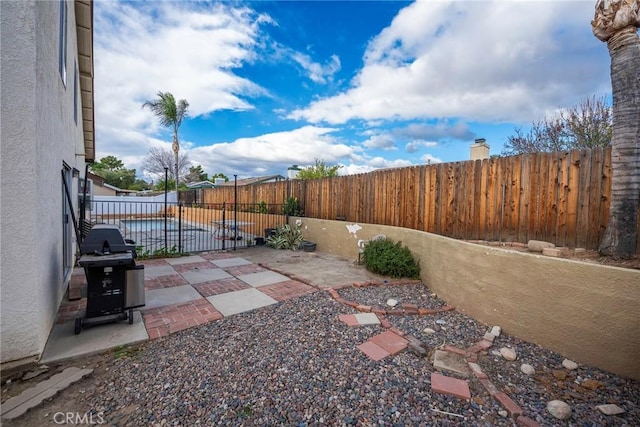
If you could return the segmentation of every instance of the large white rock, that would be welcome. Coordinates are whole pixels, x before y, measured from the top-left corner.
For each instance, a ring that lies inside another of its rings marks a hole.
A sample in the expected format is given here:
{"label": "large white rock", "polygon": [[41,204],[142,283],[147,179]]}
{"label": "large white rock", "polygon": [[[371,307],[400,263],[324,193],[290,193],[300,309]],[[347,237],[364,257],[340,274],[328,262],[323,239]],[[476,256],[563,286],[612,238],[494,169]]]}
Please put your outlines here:
{"label": "large white rock", "polygon": [[578,364],[575,362],[565,358],[562,363],[562,366],[567,369],[570,370],[574,370],[578,368]]}
{"label": "large white rock", "polygon": [[621,414],[625,412],[624,409],[623,409],[618,406],[614,404],[605,404],[601,405],[598,405],[596,408],[601,412],[606,415],[616,415]]}
{"label": "large white rock", "polygon": [[429,334],[434,334],[437,332],[434,329],[430,328],[425,328],[423,332]]}
{"label": "large white rock", "polygon": [[501,327],[499,326],[493,326],[490,332],[490,333],[496,337],[499,337],[501,333]]}
{"label": "large white rock", "polygon": [[388,306],[393,307],[397,306],[398,302],[397,300],[393,299],[388,299],[386,303]]}
{"label": "large white rock", "polygon": [[531,375],[535,374],[535,370],[532,365],[526,364],[522,364],[520,368],[520,369],[523,373],[527,375]]}
{"label": "large white rock", "polygon": [[565,420],[571,417],[572,410],[570,406],[566,403],[562,401],[558,400],[554,400],[547,403],[547,410],[550,414],[556,418],[561,420]]}
{"label": "large white rock", "polygon": [[511,361],[513,361],[517,359],[517,353],[513,349],[505,347],[504,347],[500,349],[500,353],[504,359]]}
{"label": "large white rock", "polygon": [[527,246],[528,250],[532,252],[542,252],[544,248],[553,248],[556,246],[552,243],[543,241],[533,240],[529,240]]}

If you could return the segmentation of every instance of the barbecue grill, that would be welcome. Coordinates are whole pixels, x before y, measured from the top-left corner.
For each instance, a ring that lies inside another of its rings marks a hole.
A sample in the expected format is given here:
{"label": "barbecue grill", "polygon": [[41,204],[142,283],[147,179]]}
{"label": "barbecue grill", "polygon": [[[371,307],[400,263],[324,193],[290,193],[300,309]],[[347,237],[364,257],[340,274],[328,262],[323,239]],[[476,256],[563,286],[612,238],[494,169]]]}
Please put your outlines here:
{"label": "barbecue grill", "polygon": [[101,224],[93,227],[80,245],[81,257],[79,261],[80,266],[84,268],[87,281],[87,305],[85,318],[76,317],[74,332],[79,334],[83,326],[124,320],[128,319],[129,324],[133,324],[133,308],[145,306],[144,283],[144,266],[135,264],[136,253],[135,242],[125,239],[117,226]]}

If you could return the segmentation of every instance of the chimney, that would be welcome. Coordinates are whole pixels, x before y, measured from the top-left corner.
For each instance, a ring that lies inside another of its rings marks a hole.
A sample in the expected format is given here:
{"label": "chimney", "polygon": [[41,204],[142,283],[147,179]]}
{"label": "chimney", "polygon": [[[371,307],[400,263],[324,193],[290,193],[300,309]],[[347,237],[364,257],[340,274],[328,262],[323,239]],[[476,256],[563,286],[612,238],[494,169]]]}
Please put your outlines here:
{"label": "chimney", "polygon": [[299,171],[302,169],[297,166],[299,165],[292,165],[292,167],[289,167],[287,170],[287,178],[290,179],[296,179]]}
{"label": "chimney", "polygon": [[475,141],[470,147],[470,159],[473,161],[478,160],[489,159],[489,152],[490,146],[486,142],[485,138],[474,139]]}

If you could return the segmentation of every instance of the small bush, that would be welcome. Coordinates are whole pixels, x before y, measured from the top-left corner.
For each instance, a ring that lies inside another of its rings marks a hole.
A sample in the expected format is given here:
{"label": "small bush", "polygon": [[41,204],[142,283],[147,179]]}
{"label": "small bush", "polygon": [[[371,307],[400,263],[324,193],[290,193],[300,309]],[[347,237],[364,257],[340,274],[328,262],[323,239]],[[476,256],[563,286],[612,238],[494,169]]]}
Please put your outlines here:
{"label": "small bush", "polygon": [[420,278],[420,267],[409,249],[400,242],[395,243],[388,239],[382,239],[369,242],[365,245],[363,253],[363,261],[366,269],[374,273],[395,278],[405,277],[410,278]]}
{"label": "small bush", "polygon": [[299,249],[303,241],[302,233],[299,226],[292,227],[288,224],[277,227],[276,234],[266,238],[266,245],[278,249],[288,249],[295,250]]}

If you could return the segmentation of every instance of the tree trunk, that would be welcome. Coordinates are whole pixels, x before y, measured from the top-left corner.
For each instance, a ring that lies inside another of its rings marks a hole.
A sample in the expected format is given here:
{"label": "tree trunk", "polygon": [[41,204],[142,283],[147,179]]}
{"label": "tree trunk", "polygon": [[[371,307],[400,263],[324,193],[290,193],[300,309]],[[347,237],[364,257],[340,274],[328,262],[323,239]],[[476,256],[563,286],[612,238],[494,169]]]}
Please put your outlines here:
{"label": "tree trunk", "polygon": [[179,178],[179,146],[177,134],[177,130],[175,130],[174,133],[174,140],[172,146],[172,147],[174,154],[174,159],[175,181],[175,185],[176,193],[178,192]]}
{"label": "tree trunk", "polygon": [[611,76],[613,100],[612,174],[612,183],[609,218],[606,230],[598,250],[602,255],[611,256],[627,257],[637,253],[638,223],[638,216],[640,201],[640,40],[635,26],[628,26],[616,32],[606,41],[611,58]]}

